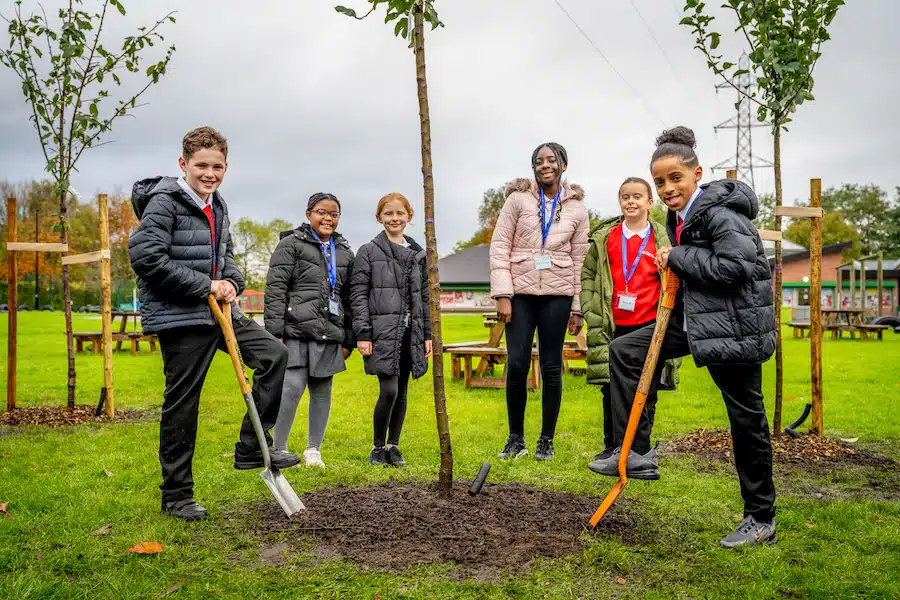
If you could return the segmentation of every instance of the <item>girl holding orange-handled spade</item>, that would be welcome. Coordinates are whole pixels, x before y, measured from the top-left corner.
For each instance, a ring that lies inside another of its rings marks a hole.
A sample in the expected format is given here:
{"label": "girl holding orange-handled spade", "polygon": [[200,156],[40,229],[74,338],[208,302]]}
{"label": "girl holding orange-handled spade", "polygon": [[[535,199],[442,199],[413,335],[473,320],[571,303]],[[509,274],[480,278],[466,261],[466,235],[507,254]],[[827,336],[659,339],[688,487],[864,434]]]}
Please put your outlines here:
{"label": "girl holding orange-handled spade", "polygon": [[[735,180],[717,181],[699,187],[703,172],[696,154],[694,133],[686,127],[677,127],[660,135],[651,162],[652,177],[660,198],[668,207],[667,230],[673,246],[657,252],[657,268],[670,270],[682,283],[672,311],[671,325],[664,331],[654,376],[649,379],[649,390],[658,384],[662,360],[691,355],[699,367],[706,366],[723,395],[731,426],[735,459],[744,505],[744,520],[719,543],[729,547],[775,542],[775,492],[772,476],[772,449],[762,392],[762,363],[770,358],[775,348],[775,320],[770,269],[758,234],[751,222],[758,212],[758,201],[751,187]],[[649,437],[625,430],[656,325],[649,325],[610,343],[611,397],[613,436],[617,444],[634,437],[624,465],[628,477],[658,469],[655,453],[651,453]],[[618,477],[621,450],[588,465],[593,472]]]}

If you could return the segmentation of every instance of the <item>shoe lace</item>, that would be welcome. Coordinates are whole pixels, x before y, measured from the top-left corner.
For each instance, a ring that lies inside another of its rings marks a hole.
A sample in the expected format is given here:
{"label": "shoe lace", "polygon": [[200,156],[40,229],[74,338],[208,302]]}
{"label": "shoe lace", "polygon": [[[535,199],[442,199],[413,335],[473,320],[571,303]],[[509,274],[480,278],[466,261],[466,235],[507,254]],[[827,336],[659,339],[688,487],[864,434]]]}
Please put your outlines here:
{"label": "shoe lace", "polygon": [[552,451],[552,440],[545,438],[539,438],[537,446],[537,451],[541,453],[548,454]]}
{"label": "shoe lace", "polygon": [[756,526],[756,522],[750,517],[748,517],[738,526],[737,531],[739,533],[745,535],[749,534],[754,528]]}
{"label": "shoe lace", "polygon": [[509,453],[515,448],[519,445],[519,440],[517,436],[510,435],[503,450],[504,453]]}

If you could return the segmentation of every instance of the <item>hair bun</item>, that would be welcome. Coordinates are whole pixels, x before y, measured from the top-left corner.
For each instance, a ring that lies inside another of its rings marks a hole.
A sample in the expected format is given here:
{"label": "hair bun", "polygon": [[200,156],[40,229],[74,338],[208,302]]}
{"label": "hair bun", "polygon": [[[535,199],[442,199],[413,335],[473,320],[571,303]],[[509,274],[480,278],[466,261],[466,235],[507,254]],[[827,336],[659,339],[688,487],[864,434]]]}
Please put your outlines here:
{"label": "hair bun", "polygon": [[696,138],[694,133],[690,128],[683,126],[678,126],[671,129],[665,130],[656,140],[657,147],[669,143],[684,145],[692,149],[696,148]]}

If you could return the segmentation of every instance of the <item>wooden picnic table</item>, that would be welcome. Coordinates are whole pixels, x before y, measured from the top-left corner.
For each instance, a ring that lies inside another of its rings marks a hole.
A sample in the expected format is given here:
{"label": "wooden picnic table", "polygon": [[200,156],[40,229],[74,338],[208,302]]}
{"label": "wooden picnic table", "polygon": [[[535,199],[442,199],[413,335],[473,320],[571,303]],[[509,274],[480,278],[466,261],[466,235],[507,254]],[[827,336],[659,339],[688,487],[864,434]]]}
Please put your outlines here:
{"label": "wooden picnic table", "polygon": [[826,308],[822,309],[824,325],[844,325],[852,327],[856,327],[863,324],[864,309],[860,308],[848,308]]}

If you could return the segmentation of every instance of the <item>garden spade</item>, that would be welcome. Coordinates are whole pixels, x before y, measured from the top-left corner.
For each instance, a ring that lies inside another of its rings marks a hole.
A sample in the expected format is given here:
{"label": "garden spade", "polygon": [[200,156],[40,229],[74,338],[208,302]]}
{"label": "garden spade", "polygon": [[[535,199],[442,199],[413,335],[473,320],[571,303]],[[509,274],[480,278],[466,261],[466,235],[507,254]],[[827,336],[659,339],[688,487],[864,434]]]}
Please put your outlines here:
{"label": "garden spade", "polygon": [[653,334],[634,399],[621,449],[618,465],[619,480],[612,488],[590,520],[590,526],[595,527],[607,512],[627,484],[626,465],[633,441],[655,373],[663,341],[665,337],[672,311],[674,309],[680,282],[671,269],[666,269],[663,276],[663,297],[657,316]]}
{"label": "garden spade", "polygon": [[271,460],[268,450],[268,445],[252,393],[252,389],[245,376],[232,324],[230,303],[224,304],[224,310],[211,294],[208,298],[211,309],[223,331],[227,347],[250,418],[259,443],[263,458],[264,468],[260,475],[280,506],[289,518],[300,510],[305,510],[303,503],[280,471],[271,466]]}

